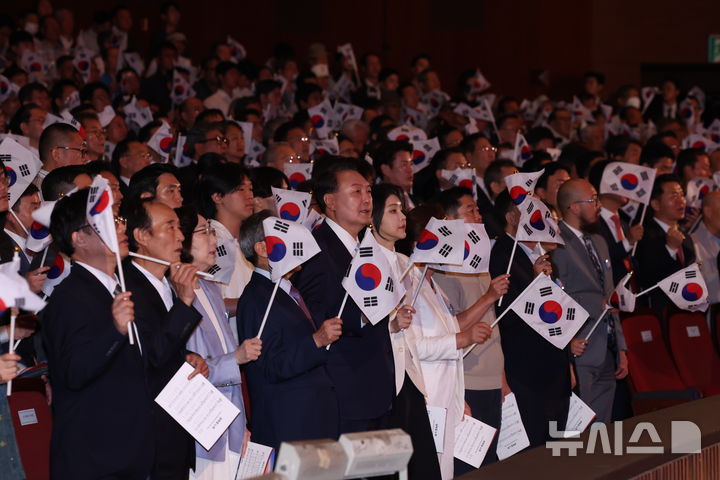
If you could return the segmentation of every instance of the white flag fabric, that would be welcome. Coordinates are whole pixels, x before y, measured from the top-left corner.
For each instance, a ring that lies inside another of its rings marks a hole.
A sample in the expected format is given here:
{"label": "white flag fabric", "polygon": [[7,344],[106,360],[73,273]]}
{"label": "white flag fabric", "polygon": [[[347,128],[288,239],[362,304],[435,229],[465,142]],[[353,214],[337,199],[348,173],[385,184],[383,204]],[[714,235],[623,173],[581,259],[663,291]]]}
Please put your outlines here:
{"label": "white flag fabric", "polygon": [[516,206],[522,204],[527,196],[533,194],[535,186],[539,177],[544,173],[544,169],[540,171],[528,173],[518,173],[507,176],[505,178],[507,189],[513,202]]}
{"label": "white flag fabric", "polygon": [[[716,118],[710,125],[706,130],[706,135],[715,143],[720,143],[720,119]],[[2,98],[1,93],[2,93],[0,89],[0,99]]]}
{"label": "white flag fabric", "polygon": [[167,122],[163,121],[161,125],[147,142],[148,147],[160,155],[163,159],[163,163],[167,162],[173,146],[173,134],[169,124]]}
{"label": "white flag fabric", "polygon": [[295,190],[300,184],[311,179],[313,164],[311,163],[285,163],[284,168],[284,172],[290,182],[290,187]]}
{"label": "white flag fabric", "polygon": [[696,208],[700,208],[702,205],[703,198],[709,193],[718,189],[717,185],[712,179],[706,178],[697,178],[689,181],[686,187],[686,198],[688,207]]}
{"label": "white flag fabric", "polygon": [[589,316],[588,312],[579,304],[568,295],[545,274],[541,272],[517,298],[510,307],[520,318],[545,339],[559,349],[564,349],[583,325]]}
{"label": "white flag fabric", "polygon": [[571,105],[572,119],[573,122],[581,121],[588,122],[593,122],[592,112],[586,107],[582,103],[577,96],[573,96],[573,101]]}
{"label": "white flag fabric", "polygon": [[68,118],[60,116],[55,115],[50,113],[47,113],[44,121],[43,128],[44,129],[53,124],[58,123],[64,123],[73,126],[76,130],[80,131],[82,127],[80,123],[72,117]]}
{"label": "white flag fabric", "polygon": [[413,147],[412,159],[413,163],[413,171],[416,173],[429,165],[433,157],[440,149],[439,141],[437,137],[426,140],[412,141],[411,143]]}
{"label": "white flag fabric", "polygon": [[307,218],[302,223],[307,229],[312,231],[320,225],[324,221],[325,217],[314,209],[310,209],[308,213]]}
{"label": "white flag fabric", "polygon": [[142,106],[138,103],[137,98],[133,96],[129,103],[125,105],[124,110],[128,123],[133,123],[140,129],[142,128],[153,120],[152,112],[149,106]]}
{"label": "white flag fabric", "polygon": [[564,244],[564,241],[559,234],[558,226],[546,205],[539,199],[532,197],[527,197],[523,203],[518,206],[521,214],[516,237],[518,241],[545,242]]}
{"label": "white flag fabric", "polygon": [[656,173],[655,169],[632,164],[625,162],[611,162],[605,168],[601,180],[599,193],[603,194],[605,193],[616,194],[647,205],[649,202]]}
{"label": "white flag fabric", "polygon": [[519,133],[516,135],[516,139],[513,152],[513,160],[515,164],[521,167],[532,157],[532,152],[530,147],[524,136]]}
{"label": "white flag fabric", "polygon": [[464,240],[466,236],[464,224],[463,220],[441,220],[431,217],[423,232],[419,236],[409,262],[414,263],[446,264],[461,265],[463,262],[464,250]]}
{"label": "white flag fabric", "polygon": [[42,251],[52,243],[52,238],[49,231],[51,213],[57,201],[43,201],[40,207],[31,214],[33,221],[29,229],[26,244],[27,249],[37,253]]}
{"label": "white flag fabric", "polygon": [[389,131],[387,135],[388,140],[399,141],[404,140],[412,142],[417,141],[427,140],[427,134],[421,129],[414,126],[405,124],[397,127]]}
{"label": "white flag fabric", "polygon": [[116,113],[111,105],[107,105],[102,111],[98,113],[98,118],[103,128],[107,127],[112,121],[116,117]]}
{"label": "white flag fabric", "polygon": [[643,102],[643,114],[645,111],[653,100],[655,96],[660,92],[659,88],[655,86],[651,86],[647,87],[641,87],[641,95]]}
{"label": "white flag fabric", "polygon": [[223,240],[219,240],[216,246],[216,253],[215,264],[208,268],[207,273],[211,274],[216,282],[224,284],[229,284],[231,280],[234,271],[237,254],[237,250],[236,241],[232,238],[228,238]]}
{"label": "white flag fabric", "polygon": [[176,141],[175,150],[173,156],[173,163],[176,167],[181,168],[189,165],[193,162],[192,158],[188,156],[187,140],[187,136],[181,135],[179,134]]}
{"label": "white flag fabric", "polygon": [[404,285],[394,277],[388,261],[371,232],[367,229],[365,235],[356,251],[350,266],[342,283],[344,288],[370,322],[375,325],[395,309],[405,293]]}
{"label": "white flag fabric", "polygon": [[276,217],[268,217],[263,222],[271,280],[276,283],[280,278],[320,252],[320,248],[309,230],[301,224],[282,220]]}
{"label": "white flag fabric", "polygon": [[418,104],[418,108],[413,108],[406,105],[403,106],[402,115],[403,120],[406,124],[414,126],[423,129],[427,127],[429,119],[427,114],[425,110],[421,104]]}
{"label": "white flag fabric", "polygon": [[15,307],[24,310],[36,313],[45,307],[45,303],[41,298],[31,291],[28,283],[26,279],[18,273],[20,266],[19,255],[16,253],[11,261],[4,264],[0,265],[0,302],[0,312],[10,307]]}
{"label": "white flag fabric", "polygon": [[421,98],[422,103],[427,106],[429,116],[433,117],[437,115],[442,107],[451,100],[448,94],[439,90],[432,90],[432,91],[425,93]]}
{"label": "white flag fabric", "polygon": [[474,274],[485,273],[489,271],[489,263],[491,247],[491,242],[483,224],[465,223],[466,236],[464,241],[463,256],[463,262],[460,266],[452,265],[432,265],[432,268],[442,271],[467,274]]}
{"label": "white flag fabric", "polygon": [[15,93],[18,93],[19,90],[16,85],[8,80],[4,75],[0,75],[0,103],[4,102],[9,96]]}
{"label": "white flag fabric", "polygon": [[310,155],[315,155],[317,159],[322,156],[327,154],[332,155],[339,155],[339,146],[338,141],[336,137],[333,137],[329,139],[311,139],[310,144]]}
{"label": "white flag fabric", "polygon": [[442,178],[446,180],[454,186],[457,186],[469,189],[473,193],[473,197],[477,196],[475,187],[477,179],[474,169],[468,168],[458,168],[460,169],[450,170],[441,169],[440,174]]}
{"label": "white flag fabric", "polygon": [[491,83],[487,80],[480,70],[481,69],[477,69],[472,79],[470,86],[470,94],[476,94],[488,89],[491,87]]}
{"label": "white flag fabric", "polygon": [[0,160],[4,162],[5,173],[8,178],[9,192],[9,204],[11,208],[34,179],[39,171],[41,166],[29,150],[13,139],[9,137],[5,137],[0,144]]}
{"label": "white flag fabric", "polygon": [[472,111],[473,112],[471,116],[476,119],[485,121],[495,123],[494,115],[490,106],[484,98]]}
{"label": "white flag fabric", "polygon": [[308,212],[311,202],[311,194],[297,191],[281,189],[273,187],[271,189],[275,202],[277,214],[282,220],[287,220],[303,224],[308,216]]}
{"label": "white flag fabric", "polygon": [[174,105],[179,105],[186,99],[195,95],[195,93],[188,79],[176,69],[173,70],[173,79],[170,94],[171,99]]}
{"label": "white flag fabric", "polygon": [[348,120],[357,120],[361,119],[364,109],[355,105],[338,102],[334,103],[334,111],[336,118],[341,124]]}
{"label": "white flag fabric", "polygon": [[677,307],[683,310],[694,311],[706,311],[708,304],[708,289],[697,262],[669,276],[657,284],[672,301]]}
{"label": "white flag fabric", "polygon": [[352,66],[355,72],[359,72],[355,54],[351,43],[346,43],[337,47],[337,52],[341,54]]}
{"label": "white flag fabric", "polygon": [[121,57],[123,62],[125,66],[132,68],[136,72],[138,76],[142,76],[145,70],[145,65],[143,60],[141,56],[138,52],[130,52],[124,51]]}
{"label": "white flag fabric", "polygon": [[312,125],[319,139],[327,139],[333,131],[339,129],[340,125],[336,118],[335,113],[328,99],[326,99],[321,103],[308,109],[308,113]]}
{"label": "white flag fabric", "polygon": [[703,136],[698,134],[691,134],[684,139],[682,143],[682,148],[685,149],[692,148],[699,149],[709,154],[720,148],[720,146],[709,138]]}
{"label": "white flag fabric", "polygon": [[241,61],[246,58],[247,54],[245,47],[236,40],[230,36],[227,36],[226,43],[230,46],[231,54],[232,59],[236,62]]}
{"label": "white flag fabric", "polygon": [[634,312],[636,297],[630,289],[626,285],[633,273],[627,273],[620,281],[611,294],[609,300],[609,307],[616,308],[624,312]]}
{"label": "white flag fabric", "polygon": [[57,253],[50,264],[46,279],[42,286],[42,290],[45,295],[49,297],[52,293],[55,287],[61,283],[69,274],[71,269],[71,263],[64,258],[60,253]]}
{"label": "white flag fabric", "polygon": [[119,253],[119,248],[112,207],[113,203],[112,193],[107,180],[99,175],[94,178],[90,189],[86,207],[86,215],[88,223],[95,231],[109,249],[115,253]]}

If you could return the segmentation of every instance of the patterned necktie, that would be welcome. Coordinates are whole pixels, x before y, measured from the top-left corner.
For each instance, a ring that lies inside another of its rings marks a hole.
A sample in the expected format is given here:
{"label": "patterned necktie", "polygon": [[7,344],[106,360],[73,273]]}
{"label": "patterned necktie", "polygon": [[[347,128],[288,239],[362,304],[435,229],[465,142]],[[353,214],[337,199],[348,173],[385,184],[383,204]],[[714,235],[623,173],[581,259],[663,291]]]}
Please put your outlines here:
{"label": "patterned necktie", "polygon": [[605,290],[605,284],[603,271],[599,260],[595,252],[593,245],[589,236],[583,234],[582,239],[597,275],[597,277],[600,283],[603,294]]}
{"label": "patterned necktie", "polygon": [[299,291],[292,285],[288,294],[292,297],[303,312],[306,318],[312,326],[314,331],[316,328],[309,310],[304,301]]}

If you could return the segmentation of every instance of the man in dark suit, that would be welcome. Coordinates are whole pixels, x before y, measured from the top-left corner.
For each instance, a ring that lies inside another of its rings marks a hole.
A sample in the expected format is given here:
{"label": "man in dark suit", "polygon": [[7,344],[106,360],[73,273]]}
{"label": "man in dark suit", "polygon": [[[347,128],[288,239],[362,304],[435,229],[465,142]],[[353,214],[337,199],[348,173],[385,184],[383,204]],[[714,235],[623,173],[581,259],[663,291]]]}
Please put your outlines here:
{"label": "man in dark suit", "polygon": [[119,180],[120,190],[124,198],[129,195],[129,188],[130,180],[133,175],[147,166],[152,162],[152,155],[148,146],[138,141],[128,139],[118,143],[113,152],[111,163],[114,170],[115,174]]}
{"label": "man in dark suit", "polygon": [[[692,264],[695,260],[695,250],[691,237],[681,233],[677,223],[684,217],[686,202],[685,195],[678,178],[672,175],[661,175],[656,178],[651,196],[650,205],[652,216],[646,220],[643,239],[639,242],[636,253],[636,258],[638,266],[638,280],[642,289],[650,288],[663,279],[673,273]],[[665,307],[672,305],[670,299],[659,289],[655,289],[646,295],[650,306],[662,314]]]}
{"label": "man in dark suit", "polygon": [[[311,315],[299,293],[286,278],[282,278],[262,334],[263,350],[261,357],[245,366],[252,407],[251,441],[276,448],[283,442],[337,437],[339,426],[338,406],[334,386],[325,368],[329,353],[325,347],[338,340],[342,331],[342,320],[335,318],[324,320],[317,329]],[[274,286],[269,277],[267,252],[262,221],[271,215],[269,211],[263,211],[248,218],[242,225],[240,235],[243,254],[256,268],[248,285],[238,302],[237,324],[240,341],[257,337]]]}
{"label": "man in dark suit", "polygon": [[[151,415],[152,401],[138,344],[130,345],[127,339],[128,325],[134,318],[134,308],[130,292],[114,294],[118,289],[115,275],[116,257],[87,224],[86,214],[87,190],[81,190],[72,196],[61,199],[53,213],[51,233],[60,250],[73,258],[72,272],[54,291],[44,312],[43,320],[53,394],[54,423],[51,445],[51,478],[93,479],[104,478],[147,479],[152,466],[155,441]],[[118,240],[122,253],[127,254],[127,242],[124,228],[121,224],[118,228]]]}
{"label": "man in dark suit", "polygon": [[628,375],[628,365],[624,337],[616,314],[608,312],[588,341],[584,340],[601,314],[613,290],[613,276],[607,245],[601,237],[593,232],[597,227],[599,219],[599,204],[594,187],[586,179],[574,179],[563,183],[558,192],[558,208],[563,218],[559,226],[561,236],[565,243],[552,252],[552,257],[559,279],[564,286],[564,291],[589,312],[589,318],[571,343],[571,352],[576,356],[575,365],[581,399],[590,406],[596,414],[596,420],[603,423],[610,423],[617,377],[621,379]]}
{"label": "man in dark suit", "polygon": [[[129,221],[128,229],[130,249],[141,254],[169,262],[169,266],[140,259],[124,262],[123,266],[128,290],[133,292],[136,322],[148,379],[148,386],[153,399],[162,390],[178,370],[186,361],[196,368],[191,377],[200,372],[205,376],[209,373],[206,362],[198,355],[186,352],[185,344],[202,316],[192,305],[195,295],[194,289],[199,288],[195,275],[197,267],[179,262],[183,238],[176,213],[164,204],[148,200],[137,200],[129,205],[126,214]],[[180,479],[188,477],[189,471],[195,464],[194,442],[191,436],[158,405],[153,403],[154,426],[157,441],[155,447],[156,453],[151,478],[156,479]],[[166,276],[169,270],[169,282]]]}
{"label": "man in dark suit", "polygon": [[[508,385],[516,397],[522,420],[528,435],[531,447],[541,445],[551,438],[549,432],[549,421],[556,421],[559,429],[563,429],[567,418],[571,388],[571,370],[568,350],[558,349],[543,338],[511,310],[498,323],[505,362],[505,373]],[[535,276],[542,272],[552,275],[552,268],[547,255],[538,256],[533,253],[531,246],[519,242],[510,270],[510,284],[508,292],[503,298],[501,307],[495,306],[498,317],[532,281]],[[498,196],[495,204],[497,216],[505,222],[505,233],[499,237],[492,249],[490,260],[490,275],[495,277],[506,273],[520,217],[519,211],[506,191]]]}
{"label": "man in dark suit", "polygon": [[306,263],[301,271],[293,276],[292,281],[301,293],[315,320],[340,316],[343,320],[343,335],[330,349],[327,368],[336,389],[339,404],[341,433],[373,430],[385,428],[395,392],[393,356],[387,317],[373,326],[366,320],[353,300],[348,298],[341,313],[340,308],[346,293],[341,283],[354,254],[360,232],[371,222],[372,202],[370,183],[358,171],[358,160],[348,159],[330,163],[314,182],[316,200],[328,218],[312,232],[322,251]]}

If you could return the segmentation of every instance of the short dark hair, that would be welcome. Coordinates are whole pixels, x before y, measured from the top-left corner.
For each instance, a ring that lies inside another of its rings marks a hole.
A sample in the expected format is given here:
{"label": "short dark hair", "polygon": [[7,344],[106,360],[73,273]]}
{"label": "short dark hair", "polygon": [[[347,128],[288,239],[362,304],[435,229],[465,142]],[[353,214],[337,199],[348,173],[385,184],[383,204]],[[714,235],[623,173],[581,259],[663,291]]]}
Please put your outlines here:
{"label": "short dark hair", "polygon": [[555,162],[545,165],[544,173],[538,178],[538,180],[536,183],[535,189],[540,188],[547,189],[547,182],[550,176],[554,175],[557,171],[562,170],[566,171],[570,176],[571,172],[568,167],[562,164]]}
{"label": "short dark hair", "polygon": [[677,166],[676,171],[679,176],[683,177],[685,167],[689,167],[693,168],[695,164],[701,156],[705,156],[709,155],[703,150],[698,148],[689,148],[680,151],[677,157]]}
{"label": "short dark hair", "polygon": [[663,174],[656,177],[653,186],[650,199],[655,200],[659,198],[663,194],[664,185],[668,183],[677,183],[682,186],[680,179],[676,176],[671,174]]}
{"label": "short dark hair", "polygon": [[[354,171],[360,173],[360,171],[357,159],[345,157],[329,157],[333,160],[328,162],[317,176],[313,170],[313,185],[314,189],[313,194],[316,201],[322,212],[325,213],[327,206],[324,199],[324,195],[337,192],[338,185],[337,178],[337,174],[346,171]],[[317,164],[314,168],[316,170]]]}
{"label": "short dark hair", "polygon": [[131,176],[129,187],[126,195],[129,201],[133,201],[140,198],[145,193],[150,193],[150,199],[155,199],[159,182],[159,177],[163,174],[171,174],[178,178],[178,169],[170,164],[153,163],[148,165]]}
{"label": "short dark hair", "polygon": [[243,167],[238,164],[230,163],[222,163],[214,166],[206,170],[201,177],[198,183],[197,189],[198,195],[198,205],[201,215],[209,219],[214,219],[217,214],[217,208],[211,196],[217,194],[223,196],[228,194],[240,187],[245,178],[249,178],[248,171]]}
{"label": "short dark hair", "polygon": [[604,85],[606,81],[606,79],[605,75],[599,72],[595,71],[589,71],[584,74],[583,78],[586,80],[589,78],[595,78],[599,84]]}
{"label": "short dark hair", "polygon": [[384,216],[385,204],[388,198],[393,195],[397,196],[399,198],[402,205],[402,210],[406,209],[405,201],[402,189],[395,185],[387,183],[381,183],[372,186],[372,197],[373,203],[372,216],[372,220],[375,230],[379,231]]}
{"label": "short dark hair", "polygon": [[437,171],[444,168],[448,157],[452,154],[464,154],[460,147],[454,147],[442,149],[435,153],[430,163],[429,167],[431,171]]}
{"label": "short dark hair", "polygon": [[53,209],[51,216],[50,232],[52,236],[55,246],[63,253],[69,256],[74,255],[74,247],[72,243],[72,234],[86,226],[88,226],[86,214],[86,206],[89,195],[89,188],[85,188],[69,196],[64,197],[60,199]]}
{"label": "short dark hair", "polygon": [[479,140],[484,139],[489,141],[488,137],[481,133],[476,133],[467,136],[463,139],[460,145],[461,151],[467,156],[471,154],[475,151],[476,144]]}
{"label": "short dark hair", "polygon": [[189,205],[185,205],[174,210],[178,217],[180,230],[184,237],[182,244],[182,249],[180,257],[180,261],[184,263],[192,263],[193,259],[191,252],[193,233],[198,223],[198,212],[195,206]]}
{"label": "short dark hair", "polygon": [[632,144],[642,146],[641,143],[633,139],[627,135],[618,135],[614,136],[611,136],[607,141],[605,145],[605,150],[609,156],[621,156],[625,154],[628,148]]}
{"label": "short dark hair", "polygon": [[289,186],[290,182],[286,175],[281,171],[275,168],[267,166],[263,166],[261,167],[257,167],[250,170],[250,179],[253,185],[253,193],[255,197],[266,198],[272,196],[272,187],[278,188],[282,188],[283,182]]}
{"label": "short dark hair", "polygon": [[507,221],[505,217],[507,213],[518,207],[514,203],[507,190],[503,190],[496,198],[495,197],[493,211],[494,209],[494,216],[502,228],[505,228],[507,225]]}
{"label": "short dark hair", "polygon": [[41,161],[45,164],[51,155],[51,150],[55,147],[68,140],[69,136],[80,133],[76,128],[68,124],[60,122],[57,122],[46,127],[41,134],[39,141],[38,149]]}
{"label": "short dark hair", "polygon": [[58,199],[70,191],[75,188],[74,180],[78,175],[85,174],[89,174],[84,165],[70,165],[57,168],[50,172],[43,180],[41,186],[43,199],[47,201],[53,201]]}
{"label": "short dark hair", "polygon": [[381,143],[374,153],[373,158],[373,165],[378,173],[382,176],[381,166],[386,165],[390,168],[392,168],[395,157],[396,154],[400,152],[409,152],[412,156],[413,150],[413,146],[408,141],[402,140],[396,140],[394,141],[386,141]]}
{"label": "short dark hair", "polygon": [[290,132],[294,129],[299,129],[305,131],[304,126],[296,122],[292,121],[289,121],[284,123],[277,127],[273,136],[273,141],[276,142],[287,141],[288,136]]}
{"label": "short dark hair", "polygon": [[152,228],[152,220],[147,209],[149,204],[153,203],[154,199],[144,198],[145,199],[137,198],[129,202],[123,202],[122,206],[123,208],[122,214],[127,220],[127,227],[126,229],[130,251],[137,252],[138,245],[134,237],[134,232],[136,229],[148,231]]}
{"label": "short dark hair", "polygon": [[265,240],[265,236],[262,222],[273,214],[268,210],[263,210],[248,217],[242,224],[240,229],[239,238],[240,249],[244,257],[256,267],[258,262],[258,257],[254,249],[254,245]]}
{"label": "short dark hair", "polygon": [[119,142],[118,142],[113,152],[111,160],[111,165],[115,173],[118,178],[120,177],[120,159],[128,154],[130,150],[130,144],[138,141],[132,138],[128,138]]}
{"label": "short dark hair", "polygon": [[641,163],[651,168],[655,166],[661,158],[666,158],[674,159],[674,152],[670,147],[659,141],[660,142],[647,143],[642,152],[640,160]]}
{"label": "short dark hair", "polygon": [[93,82],[83,86],[80,92],[80,98],[83,103],[90,103],[92,96],[96,90],[101,89],[105,91],[111,99],[110,91],[108,87],[104,83],[100,82]]}
{"label": "short dark hair", "polygon": [[221,61],[215,68],[215,73],[219,76],[224,75],[231,70],[235,70],[239,73],[241,73],[239,66],[235,63],[228,61]]}
{"label": "short dark hair", "polygon": [[274,90],[282,88],[282,84],[275,80],[267,79],[257,82],[255,88],[255,92],[258,97],[261,95],[266,95],[270,93]]}
{"label": "short dark hair", "polygon": [[525,135],[525,139],[531,147],[535,146],[538,143],[543,140],[551,140],[554,142],[556,141],[555,137],[550,129],[546,127],[541,127],[540,126],[531,128]]}
{"label": "short dark hair", "polygon": [[35,92],[44,92],[49,94],[48,89],[43,85],[37,82],[30,82],[25,85],[19,90],[18,94],[18,98],[21,104],[25,104],[32,101],[32,94]]}
{"label": "short dark hair", "polygon": [[39,192],[39,189],[35,185],[31,183],[25,189],[20,195],[17,200],[18,200],[11,208],[14,212],[18,212],[20,208],[20,204],[19,200],[24,197],[30,196],[35,194]]}
{"label": "short dark hair", "polygon": [[469,189],[464,187],[456,186],[439,193],[436,197],[436,202],[443,208],[447,215],[455,216],[460,206],[460,199],[465,196],[473,197],[473,192]]}
{"label": "short dark hair", "polygon": [[28,103],[21,106],[13,116],[10,121],[8,125],[8,130],[12,133],[22,135],[22,131],[20,127],[21,124],[29,122],[31,117],[32,110],[41,108],[36,103]]}
{"label": "short dark hair", "polygon": [[492,162],[487,168],[485,172],[484,183],[487,190],[491,192],[490,185],[493,183],[499,183],[503,180],[502,169],[505,168],[512,168],[517,167],[513,161],[506,159],[499,159]]}

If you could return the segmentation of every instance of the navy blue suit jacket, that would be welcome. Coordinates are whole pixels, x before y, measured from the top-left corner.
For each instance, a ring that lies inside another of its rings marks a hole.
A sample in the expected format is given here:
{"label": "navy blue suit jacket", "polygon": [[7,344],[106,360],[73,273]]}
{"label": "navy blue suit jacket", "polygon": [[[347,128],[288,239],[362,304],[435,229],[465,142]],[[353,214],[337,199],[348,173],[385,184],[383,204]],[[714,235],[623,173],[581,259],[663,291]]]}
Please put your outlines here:
{"label": "navy blue suit jacket", "polygon": [[[394,364],[387,317],[375,325],[367,324],[361,328],[361,311],[352,299],[348,298],[341,316],[343,323],[343,336],[330,347],[327,369],[336,388],[341,418],[353,420],[364,420],[377,419],[389,411],[395,394]],[[303,265],[302,270],[293,276],[292,282],[301,293],[318,326],[325,319],[337,316],[345,293],[342,281],[353,257],[327,223],[323,222],[312,234],[321,248],[321,252]]]}
{"label": "navy blue suit jacket", "polygon": [[[251,423],[252,441],[276,448],[283,442],[338,437],[339,416],[335,389],[324,367],[330,352],[316,346],[312,337],[315,327],[295,302],[282,288],[278,288],[261,338],[263,343],[261,356],[257,360],[244,365],[251,401],[252,418]],[[257,336],[274,284],[267,278],[254,272],[250,281],[239,299],[237,309],[237,327],[240,342]]]}
{"label": "navy blue suit jacket", "polygon": [[51,477],[58,479],[86,479],[111,478],[146,479],[151,470],[155,440],[151,412],[153,402],[148,389],[143,362],[137,347],[129,345],[127,336],[121,335],[114,326],[111,310],[113,296],[88,270],[74,263],[70,275],[53,291],[43,316],[43,329],[48,356],[50,378],[53,391],[52,407],[54,418],[51,447]]}

